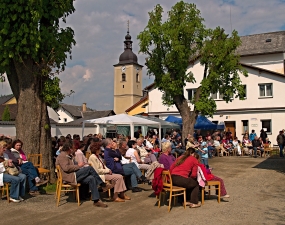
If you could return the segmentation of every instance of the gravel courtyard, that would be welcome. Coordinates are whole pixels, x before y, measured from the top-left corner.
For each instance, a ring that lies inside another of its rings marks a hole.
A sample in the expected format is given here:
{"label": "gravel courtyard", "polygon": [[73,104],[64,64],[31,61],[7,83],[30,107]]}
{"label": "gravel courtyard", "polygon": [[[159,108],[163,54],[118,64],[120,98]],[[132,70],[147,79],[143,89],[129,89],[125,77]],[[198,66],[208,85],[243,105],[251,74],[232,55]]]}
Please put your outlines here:
{"label": "gravel courtyard", "polygon": [[144,192],[132,194],[129,190],[127,193],[133,200],[123,203],[116,203],[112,202],[106,203],[110,206],[106,209],[92,207],[92,201],[84,201],[79,208],[73,200],[68,202],[65,200],[69,197],[62,197],[61,204],[58,208],[55,203],[54,194],[52,193],[30,198],[21,203],[12,203],[8,204],[6,200],[0,200],[1,214],[1,224],[30,224],[98,224],[146,224],[150,225],[171,224],[183,225],[192,224],[285,224],[285,159],[274,156],[270,158],[262,158],[238,157],[233,156],[210,159],[209,164],[214,168],[213,173],[218,176],[224,179],[227,190],[231,197],[228,202],[224,201],[218,204],[215,197],[205,201],[205,203],[202,207],[194,209],[186,208],[185,211],[181,205],[174,206],[168,214],[166,205],[159,208],[156,205],[156,200],[152,193],[151,187],[147,185],[139,185],[146,190]]}

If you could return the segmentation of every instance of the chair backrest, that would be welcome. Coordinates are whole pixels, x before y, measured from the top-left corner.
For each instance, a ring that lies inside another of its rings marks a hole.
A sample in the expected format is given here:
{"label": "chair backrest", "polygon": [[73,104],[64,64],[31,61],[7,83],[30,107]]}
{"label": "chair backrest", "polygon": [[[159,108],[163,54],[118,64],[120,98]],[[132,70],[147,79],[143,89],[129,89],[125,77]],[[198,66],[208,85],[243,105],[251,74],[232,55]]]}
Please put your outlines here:
{"label": "chair backrest", "polygon": [[86,159],[88,160],[91,154],[90,152],[86,152],[85,155]]}
{"label": "chair backrest", "polygon": [[60,182],[62,182],[62,176],[61,169],[59,165],[56,165],[56,167],[57,177]]}
{"label": "chair backrest", "polygon": [[28,161],[32,163],[35,167],[40,168],[42,167],[42,154],[29,154],[28,157]]}
{"label": "chair backrest", "polygon": [[165,171],[162,171],[162,178],[163,186],[165,187],[172,188],[172,180],[171,175],[169,170]]}

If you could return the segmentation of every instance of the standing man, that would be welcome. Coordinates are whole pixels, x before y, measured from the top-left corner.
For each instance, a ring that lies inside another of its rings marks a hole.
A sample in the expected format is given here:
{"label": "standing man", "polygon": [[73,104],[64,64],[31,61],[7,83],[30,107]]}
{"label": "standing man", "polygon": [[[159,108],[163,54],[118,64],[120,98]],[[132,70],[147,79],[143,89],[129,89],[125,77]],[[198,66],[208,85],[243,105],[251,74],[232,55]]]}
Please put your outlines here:
{"label": "standing man", "polygon": [[276,140],[277,140],[278,145],[280,149],[280,157],[284,157],[283,152],[283,150],[285,142],[284,132],[281,130],[280,132],[279,130],[279,135],[278,135]]}
{"label": "standing man", "polygon": [[249,140],[252,142],[254,140],[257,135],[256,136],[255,130],[252,130],[252,132],[249,136]]}

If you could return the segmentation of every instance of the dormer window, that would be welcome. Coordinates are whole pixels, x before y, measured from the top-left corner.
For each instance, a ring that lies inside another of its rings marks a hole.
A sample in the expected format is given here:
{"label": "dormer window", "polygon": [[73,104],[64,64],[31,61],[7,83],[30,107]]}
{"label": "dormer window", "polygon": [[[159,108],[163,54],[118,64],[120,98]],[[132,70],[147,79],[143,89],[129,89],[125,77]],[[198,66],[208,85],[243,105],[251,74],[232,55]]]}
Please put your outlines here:
{"label": "dormer window", "polygon": [[124,72],[122,75],[122,81],[125,82],[126,80],[126,74]]}

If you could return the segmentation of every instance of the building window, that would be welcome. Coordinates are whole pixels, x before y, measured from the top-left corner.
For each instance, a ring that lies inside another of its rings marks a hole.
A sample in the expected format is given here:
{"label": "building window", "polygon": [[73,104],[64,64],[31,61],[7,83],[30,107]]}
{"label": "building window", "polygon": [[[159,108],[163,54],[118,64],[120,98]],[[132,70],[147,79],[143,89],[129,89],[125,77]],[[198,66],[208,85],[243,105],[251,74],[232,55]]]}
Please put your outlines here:
{"label": "building window", "polygon": [[223,100],[223,94],[221,94],[218,92],[216,93],[211,93],[211,97],[215,100]]}
{"label": "building window", "polygon": [[250,131],[248,129],[248,120],[242,120],[242,133],[243,135],[246,131]]}
{"label": "building window", "polygon": [[272,84],[259,84],[259,96],[262,97],[271,97],[274,95],[272,95],[273,93]]}
{"label": "building window", "polygon": [[123,87],[124,89],[124,84]]}
{"label": "building window", "polygon": [[272,127],[271,121],[272,120],[261,120],[262,128],[267,133],[272,133],[272,128],[271,125]]}
{"label": "building window", "polygon": [[243,97],[245,100],[247,97],[247,89],[246,85],[243,85],[244,90],[244,94],[239,98]]}
{"label": "building window", "polygon": [[67,122],[67,118],[64,118],[64,122]]}
{"label": "building window", "polygon": [[190,101],[194,99],[196,92],[197,89],[188,89],[187,88],[188,96],[187,100],[191,100]]}
{"label": "building window", "polygon": [[126,81],[126,74],[124,72],[122,75],[122,81]]}
{"label": "building window", "polygon": [[137,72],[136,77],[136,82],[139,82],[139,74]]}

